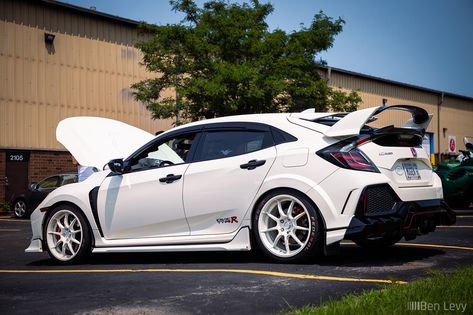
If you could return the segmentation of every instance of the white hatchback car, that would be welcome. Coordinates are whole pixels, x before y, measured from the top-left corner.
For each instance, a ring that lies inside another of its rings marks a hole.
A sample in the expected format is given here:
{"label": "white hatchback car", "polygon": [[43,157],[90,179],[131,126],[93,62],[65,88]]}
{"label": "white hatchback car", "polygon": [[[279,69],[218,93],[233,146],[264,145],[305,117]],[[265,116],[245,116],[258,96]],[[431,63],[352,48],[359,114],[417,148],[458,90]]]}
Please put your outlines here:
{"label": "white hatchback car", "polygon": [[[403,237],[407,240],[432,231],[440,224],[448,225],[455,223],[455,214],[444,204],[440,178],[432,171],[429,157],[421,146],[424,132],[432,117],[424,110],[414,106],[398,105],[373,107],[350,113],[316,113],[312,110],[291,114],[261,114],[226,117],[196,122],[172,129],[155,137],[144,131],[117,121],[94,117],[76,117],[63,120],[57,127],[57,138],[75,157],[81,165],[92,166],[102,169],[83,182],[60,187],[47,196],[31,216],[33,237],[27,252],[41,252],[46,249],[55,261],[65,263],[76,262],[90,253],[172,251],[247,251],[254,245],[272,259],[285,262],[299,261],[335,249],[342,239],[349,239],[362,246],[375,248],[394,244]],[[413,116],[402,129],[393,127],[375,128],[368,126],[375,116],[388,109],[409,111]]]}

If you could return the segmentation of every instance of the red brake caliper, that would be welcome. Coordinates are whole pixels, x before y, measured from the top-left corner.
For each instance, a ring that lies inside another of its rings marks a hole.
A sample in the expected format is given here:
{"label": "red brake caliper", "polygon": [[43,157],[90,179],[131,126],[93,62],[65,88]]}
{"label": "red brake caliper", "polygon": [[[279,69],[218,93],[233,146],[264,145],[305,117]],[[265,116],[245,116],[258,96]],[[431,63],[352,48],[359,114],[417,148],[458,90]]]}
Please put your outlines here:
{"label": "red brake caliper", "polygon": [[[60,222],[64,227],[64,216],[60,221]],[[56,227],[56,232],[60,233],[58,232],[60,232],[60,229],[58,225]],[[56,239],[57,242],[60,238],[60,237],[59,235],[55,235]]]}
{"label": "red brake caliper", "polygon": [[293,210],[296,214],[296,216],[304,211],[303,210],[303,209],[299,207],[295,206],[294,205]]}

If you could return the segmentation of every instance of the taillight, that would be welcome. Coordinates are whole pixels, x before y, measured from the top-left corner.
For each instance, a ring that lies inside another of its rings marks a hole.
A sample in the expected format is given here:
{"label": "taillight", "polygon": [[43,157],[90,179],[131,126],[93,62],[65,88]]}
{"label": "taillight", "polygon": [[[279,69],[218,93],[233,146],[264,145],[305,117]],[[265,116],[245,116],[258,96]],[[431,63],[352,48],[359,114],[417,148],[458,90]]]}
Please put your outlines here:
{"label": "taillight", "polygon": [[357,147],[362,144],[369,140],[368,137],[352,139],[341,141],[335,144],[318,151],[316,154],[328,161],[342,168],[357,170],[362,171],[375,172],[379,173],[379,171],[372,161],[361,151]]}

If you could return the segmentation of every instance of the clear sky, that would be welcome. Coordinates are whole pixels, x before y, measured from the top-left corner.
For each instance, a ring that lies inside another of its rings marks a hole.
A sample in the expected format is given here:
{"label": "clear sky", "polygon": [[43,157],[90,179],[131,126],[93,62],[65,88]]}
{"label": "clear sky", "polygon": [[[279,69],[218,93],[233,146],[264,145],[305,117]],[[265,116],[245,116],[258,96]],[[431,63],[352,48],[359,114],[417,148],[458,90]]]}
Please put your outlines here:
{"label": "clear sky", "polygon": [[[342,17],[346,22],[343,32],[337,37],[332,48],[320,56],[331,66],[388,79],[467,96],[473,97],[473,0],[397,0],[393,1],[367,0],[273,0],[274,11],[267,21],[271,29],[280,28],[288,32],[299,29],[301,23],[309,25],[315,13],[321,10],[330,17]],[[168,0],[62,0],[65,2],[88,8],[93,5],[99,11],[135,20],[161,25],[177,23],[182,19],[182,15],[172,11]],[[198,0],[199,5],[206,1]],[[268,1],[260,0],[263,4]]]}

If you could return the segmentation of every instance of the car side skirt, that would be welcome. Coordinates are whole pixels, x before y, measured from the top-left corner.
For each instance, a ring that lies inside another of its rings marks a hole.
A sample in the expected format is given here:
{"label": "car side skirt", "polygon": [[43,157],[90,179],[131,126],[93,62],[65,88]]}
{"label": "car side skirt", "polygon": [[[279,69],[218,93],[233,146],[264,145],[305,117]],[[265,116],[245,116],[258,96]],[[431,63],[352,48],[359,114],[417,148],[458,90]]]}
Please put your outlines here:
{"label": "car side skirt", "polygon": [[148,246],[134,246],[100,247],[93,248],[93,253],[112,253],[135,252],[181,252],[204,251],[247,251],[251,250],[250,232],[248,227],[243,227],[230,242],[224,243],[194,244],[170,245]]}

